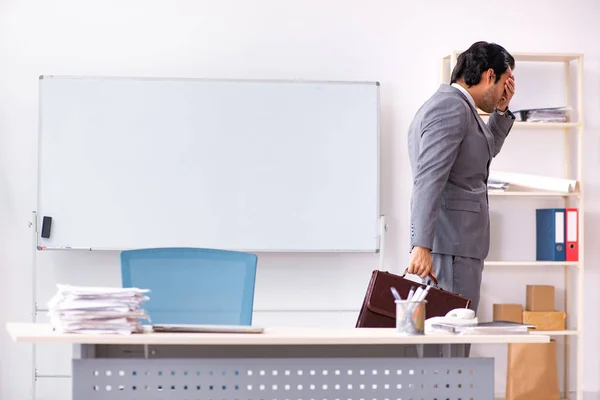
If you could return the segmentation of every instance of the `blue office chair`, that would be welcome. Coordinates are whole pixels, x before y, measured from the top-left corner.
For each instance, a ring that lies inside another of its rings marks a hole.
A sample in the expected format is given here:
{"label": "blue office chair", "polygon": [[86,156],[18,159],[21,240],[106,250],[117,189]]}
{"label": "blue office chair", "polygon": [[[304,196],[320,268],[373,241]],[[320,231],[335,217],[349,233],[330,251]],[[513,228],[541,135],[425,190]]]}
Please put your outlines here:
{"label": "blue office chair", "polygon": [[208,324],[231,325],[251,325],[253,306],[257,259],[256,255],[247,253],[222,250],[187,248],[157,248],[153,249],[128,250],[121,252],[122,287],[134,287],[152,290],[147,294],[151,299],[143,304],[143,308],[148,312],[152,324]]}

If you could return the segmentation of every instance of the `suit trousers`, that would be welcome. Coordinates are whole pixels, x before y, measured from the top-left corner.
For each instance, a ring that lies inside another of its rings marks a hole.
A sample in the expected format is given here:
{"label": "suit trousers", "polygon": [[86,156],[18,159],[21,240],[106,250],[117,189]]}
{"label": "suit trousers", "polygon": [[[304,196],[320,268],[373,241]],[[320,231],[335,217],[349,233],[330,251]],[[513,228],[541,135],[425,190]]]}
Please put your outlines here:
{"label": "suit trousers", "polygon": [[432,253],[433,269],[441,288],[448,291],[459,294],[472,300],[470,308],[476,312],[479,304],[483,267],[483,260],[472,258],[449,255],[436,253]]}
{"label": "suit trousers", "polygon": [[[471,299],[471,303],[470,308],[477,313],[479,302],[483,268],[483,260],[437,253],[432,253],[433,269],[438,281],[439,286],[445,290],[462,295],[467,298]],[[442,354],[440,345],[423,345],[423,357],[440,357]],[[470,353],[470,344],[463,345],[451,345],[450,348],[452,356],[462,355],[468,357]],[[417,346],[406,346],[404,352],[405,357],[418,357]]]}

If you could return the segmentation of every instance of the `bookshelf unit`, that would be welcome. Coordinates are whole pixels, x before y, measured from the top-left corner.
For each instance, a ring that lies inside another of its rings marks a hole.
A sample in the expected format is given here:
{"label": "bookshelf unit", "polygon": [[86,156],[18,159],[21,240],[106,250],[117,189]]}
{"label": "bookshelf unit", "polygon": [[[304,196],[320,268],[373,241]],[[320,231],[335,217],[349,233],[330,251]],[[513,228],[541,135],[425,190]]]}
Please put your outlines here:
{"label": "bookshelf unit", "polygon": [[[564,376],[562,392],[563,398],[569,398],[572,391],[577,400],[583,400],[584,351],[583,344],[584,244],[584,202],[583,179],[583,126],[584,122],[583,105],[583,54],[571,53],[511,53],[515,59],[517,72],[519,62],[563,64],[564,74],[564,106],[571,107],[571,121],[566,123],[554,122],[515,122],[511,132],[511,140],[517,140],[515,136],[526,135],[527,131],[542,130],[553,131],[558,133],[562,131],[564,139],[564,174],[561,178],[575,179],[578,183],[577,192],[567,193],[535,190],[535,191],[518,190],[514,191],[489,191],[489,197],[504,198],[508,201],[514,201],[517,207],[519,199],[532,198],[554,198],[563,200],[565,208],[578,207],[577,236],[579,249],[578,260],[573,262],[524,260],[520,261],[511,261],[485,260],[485,266],[494,267],[515,267],[519,268],[546,267],[562,267],[564,271],[564,293],[563,306],[567,316],[565,331],[546,331],[542,333],[557,337],[564,337]],[[450,83],[450,76],[460,51],[454,51],[442,58],[442,83]],[[571,353],[574,349],[576,358],[575,387],[573,391],[569,387]],[[570,277],[572,271],[576,275],[574,290],[570,290]],[[576,72],[575,84],[573,86],[571,74],[573,68]],[[576,318],[572,318],[570,310],[576,310]],[[573,348],[570,337],[575,337],[576,344]],[[572,97],[573,88],[576,94]],[[573,140],[576,146],[573,150]],[[574,152],[576,159],[572,160]],[[572,165],[576,166],[574,171]]]}

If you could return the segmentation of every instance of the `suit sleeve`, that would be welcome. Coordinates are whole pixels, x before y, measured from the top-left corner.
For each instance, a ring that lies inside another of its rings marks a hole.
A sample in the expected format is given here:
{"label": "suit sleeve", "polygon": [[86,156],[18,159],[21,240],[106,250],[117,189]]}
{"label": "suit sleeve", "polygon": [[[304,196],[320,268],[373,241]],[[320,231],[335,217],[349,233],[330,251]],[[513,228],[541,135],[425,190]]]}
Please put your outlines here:
{"label": "suit sleeve", "polygon": [[442,101],[425,115],[422,122],[420,133],[421,137],[414,178],[411,205],[411,246],[418,246],[432,249],[435,233],[436,224],[439,213],[442,192],[447,182],[451,170],[466,132],[467,116],[468,111],[462,99],[449,97]]}
{"label": "suit sleeve", "polygon": [[494,158],[500,152],[505,140],[509,133],[513,125],[515,118],[511,112],[507,110],[507,114],[501,115],[496,112],[491,113],[487,124],[494,137]]}

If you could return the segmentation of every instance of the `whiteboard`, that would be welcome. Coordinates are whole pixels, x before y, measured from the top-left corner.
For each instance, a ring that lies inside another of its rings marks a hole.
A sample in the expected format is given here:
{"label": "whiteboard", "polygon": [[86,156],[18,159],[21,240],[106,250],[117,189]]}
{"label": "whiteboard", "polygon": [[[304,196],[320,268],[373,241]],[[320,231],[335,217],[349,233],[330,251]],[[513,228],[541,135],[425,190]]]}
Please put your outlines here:
{"label": "whiteboard", "polygon": [[50,237],[44,238],[38,225],[38,248],[123,249],[178,246],[253,251],[377,251],[379,246],[379,84],[375,82],[317,82],[43,76],[40,80],[40,116],[38,202],[37,213],[39,224],[45,215],[52,218]]}

